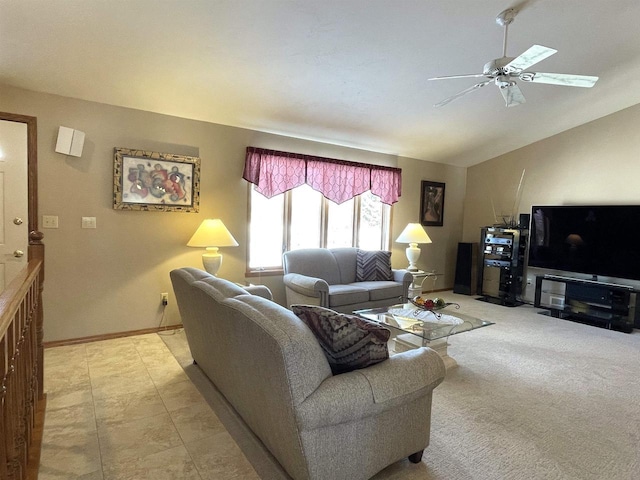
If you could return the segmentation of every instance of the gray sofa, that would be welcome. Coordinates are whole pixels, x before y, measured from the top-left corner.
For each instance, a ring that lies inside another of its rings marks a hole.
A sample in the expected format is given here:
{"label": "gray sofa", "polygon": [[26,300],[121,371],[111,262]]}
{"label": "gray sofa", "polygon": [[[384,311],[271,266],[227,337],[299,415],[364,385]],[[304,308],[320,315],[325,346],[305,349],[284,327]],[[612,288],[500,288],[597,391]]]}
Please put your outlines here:
{"label": "gray sofa", "polygon": [[249,293],[235,284],[192,268],[181,268],[171,272],[171,279],[190,349],[195,362],[293,479],[336,480],[368,479],[386,466],[409,456],[416,463],[429,443],[432,391],[444,379],[444,365],[437,353],[425,347],[396,355],[376,365],[334,376],[319,343],[309,328],[289,310],[269,300]]}
{"label": "gray sofa", "polygon": [[300,304],[318,305],[340,312],[350,313],[357,309],[376,308],[406,301],[409,287],[414,279],[407,270],[392,270],[394,281],[356,281],[357,248],[337,248],[333,249],[314,248],[289,251],[283,254],[284,281],[287,305]]}

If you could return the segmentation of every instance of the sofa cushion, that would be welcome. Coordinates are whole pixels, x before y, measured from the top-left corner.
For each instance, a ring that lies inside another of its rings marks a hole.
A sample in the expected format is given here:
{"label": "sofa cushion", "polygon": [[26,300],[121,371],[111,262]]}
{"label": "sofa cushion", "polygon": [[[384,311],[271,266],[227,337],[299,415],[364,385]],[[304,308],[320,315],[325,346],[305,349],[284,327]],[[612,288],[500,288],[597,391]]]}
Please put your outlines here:
{"label": "sofa cushion", "polygon": [[369,251],[358,249],[357,253],[356,268],[356,282],[367,281],[393,281],[393,273],[391,267],[391,251]]}
{"label": "sofa cushion", "polygon": [[246,290],[237,284],[229,282],[219,283],[221,282],[216,282],[217,277],[210,275],[199,280],[215,287],[214,297],[219,301],[225,298],[230,297],[234,297],[240,295],[247,294]]}
{"label": "sofa cushion", "polygon": [[345,285],[340,284],[336,285],[329,285],[329,307],[336,307],[360,303],[369,301],[369,291],[365,288],[356,284],[351,284]]}
{"label": "sofa cushion", "polygon": [[339,268],[336,259],[330,250],[322,248],[310,248],[290,251],[283,253],[284,273],[295,273],[311,277],[319,278],[325,280],[329,285],[342,283],[341,281]]}
{"label": "sofa cushion", "polygon": [[306,305],[292,305],[291,309],[311,330],[316,337],[326,356],[333,373],[337,374],[368,367],[389,358],[387,343],[390,336],[390,331],[379,324],[353,315],[342,314],[326,308]]}
{"label": "sofa cushion", "polygon": [[404,301],[403,294],[403,286],[401,283],[390,281],[366,281],[364,282],[358,282],[357,285],[368,290],[369,294],[369,300],[373,301],[390,299],[392,303],[401,303]]}
{"label": "sofa cushion", "polygon": [[340,284],[348,284],[356,281],[356,271],[357,253],[358,249],[353,247],[344,247],[340,248],[333,248],[328,250],[333,254],[338,266],[340,277]]}

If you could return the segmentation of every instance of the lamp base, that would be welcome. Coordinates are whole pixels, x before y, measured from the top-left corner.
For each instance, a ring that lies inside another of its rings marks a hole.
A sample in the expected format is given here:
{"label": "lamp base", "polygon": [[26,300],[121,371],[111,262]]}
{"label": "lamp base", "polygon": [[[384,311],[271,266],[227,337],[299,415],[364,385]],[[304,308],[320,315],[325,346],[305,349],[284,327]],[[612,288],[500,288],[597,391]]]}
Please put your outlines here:
{"label": "lamp base", "polygon": [[408,271],[417,271],[418,269],[416,263],[420,256],[421,251],[417,244],[418,243],[410,243],[408,248],[407,246],[405,251],[407,258],[409,262]]}
{"label": "lamp base", "polygon": [[204,268],[207,272],[215,277],[222,263],[222,255],[218,251],[218,247],[207,247],[206,252],[202,256],[202,260]]}

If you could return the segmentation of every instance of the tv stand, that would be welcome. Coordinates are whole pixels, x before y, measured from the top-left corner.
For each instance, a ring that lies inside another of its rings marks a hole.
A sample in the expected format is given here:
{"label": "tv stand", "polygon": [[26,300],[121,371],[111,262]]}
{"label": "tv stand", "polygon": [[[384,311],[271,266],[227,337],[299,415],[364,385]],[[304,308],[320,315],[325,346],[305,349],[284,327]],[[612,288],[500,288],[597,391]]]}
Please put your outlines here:
{"label": "tv stand", "polygon": [[550,315],[559,318],[563,318],[615,330],[623,331],[629,334],[634,328],[640,328],[639,292],[631,286],[594,280],[574,278],[565,276],[547,274],[536,276],[536,284],[534,306],[548,310]]}

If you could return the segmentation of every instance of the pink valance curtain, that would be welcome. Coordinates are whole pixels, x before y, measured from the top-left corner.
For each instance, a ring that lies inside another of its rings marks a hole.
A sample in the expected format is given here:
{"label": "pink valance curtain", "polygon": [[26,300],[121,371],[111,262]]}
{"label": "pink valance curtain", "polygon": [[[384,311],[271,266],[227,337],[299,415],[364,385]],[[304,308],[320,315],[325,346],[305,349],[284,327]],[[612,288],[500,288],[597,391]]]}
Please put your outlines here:
{"label": "pink valance curtain", "polygon": [[269,150],[253,147],[247,147],[246,158],[243,178],[256,185],[257,191],[269,198],[306,183],[329,199],[339,204],[348,200],[369,190],[380,198],[383,203],[391,205],[397,201],[401,194],[401,169],[291,153]]}

